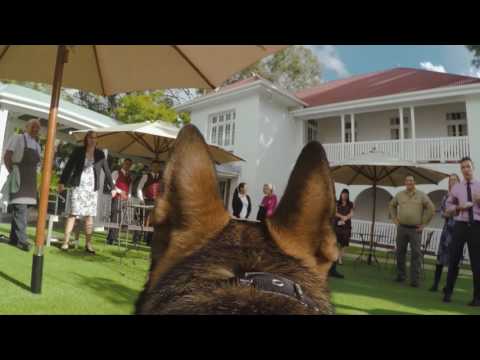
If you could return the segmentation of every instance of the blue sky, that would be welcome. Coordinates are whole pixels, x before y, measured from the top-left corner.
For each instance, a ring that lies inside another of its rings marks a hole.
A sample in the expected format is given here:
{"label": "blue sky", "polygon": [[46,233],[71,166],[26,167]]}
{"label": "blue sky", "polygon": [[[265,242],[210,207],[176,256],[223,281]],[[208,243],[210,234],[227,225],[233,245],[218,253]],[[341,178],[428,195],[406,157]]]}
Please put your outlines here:
{"label": "blue sky", "polygon": [[422,68],[437,71],[472,76],[480,77],[480,69],[475,69],[471,66],[472,54],[462,45],[309,45],[317,56],[323,67],[323,80],[328,81],[355,75],[384,70],[396,67],[405,67]]}

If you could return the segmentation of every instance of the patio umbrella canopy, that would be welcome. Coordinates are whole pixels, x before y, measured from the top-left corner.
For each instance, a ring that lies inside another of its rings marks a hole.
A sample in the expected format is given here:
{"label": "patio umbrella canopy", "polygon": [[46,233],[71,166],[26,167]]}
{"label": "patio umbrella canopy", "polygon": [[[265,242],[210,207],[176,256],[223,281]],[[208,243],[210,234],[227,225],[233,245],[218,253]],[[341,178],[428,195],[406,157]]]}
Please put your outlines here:
{"label": "patio umbrella canopy", "polygon": [[52,84],[52,93],[48,123],[47,138],[42,169],[42,179],[33,259],[31,288],[33,293],[41,293],[41,285],[43,270],[43,252],[49,189],[53,164],[54,143],[56,132],[56,120],[62,86],[93,92],[100,95],[113,95],[117,93],[168,88],[194,88],[213,89],[219,86],[232,75],[263,58],[287,47],[283,45],[279,46],[258,45],[60,45],[0,45],[0,79],[38,82]]}
{"label": "patio umbrella canopy", "polygon": [[[174,125],[161,121],[120,125],[107,128],[98,128],[92,129],[97,135],[97,147],[107,149],[111,152],[127,156],[136,156],[146,158],[154,158],[160,160],[167,160],[169,152],[173,147],[177,136],[180,129]],[[244,161],[241,158],[223,149],[213,145],[209,145],[210,154],[216,163],[220,164],[237,161]],[[76,140],[83,141],[84,137],[89,130],[79,130],[71,133]]]}
{"label": "patio umbrella canopy", "polygon": [[444,179],[449,176],[449,174],[423,167],[415,163],[402,161],[389,157],[382,153],[376,152],[370,152],[351,161],[341,163],[331,167],[331,175],[334,181],[348,185],[371,185],[373,189],[372,224],[370,234],[370,242],[369,265],[371,260],[373,245],[373,238],[375,222],[375,209],[377,186],[389,186],[394,187],[403,186],[406,175],[413,175],[415,179],[416,184],[437,184]]}
{"label": "patio umbrella canopy", "polygon": [[[213,89],[219,86],[232,75],[270,54],[286,47],[284,46],[254,45],[68,45],[69,55],[63,74],[62,86],[88,91],[101,95],[112,95],[118,93],[152,89],[175,88],[194,88]],[[29,45],[0,45],[0,79],[10,79],[52,84],[57,50],[57,45],[33,46]]]}

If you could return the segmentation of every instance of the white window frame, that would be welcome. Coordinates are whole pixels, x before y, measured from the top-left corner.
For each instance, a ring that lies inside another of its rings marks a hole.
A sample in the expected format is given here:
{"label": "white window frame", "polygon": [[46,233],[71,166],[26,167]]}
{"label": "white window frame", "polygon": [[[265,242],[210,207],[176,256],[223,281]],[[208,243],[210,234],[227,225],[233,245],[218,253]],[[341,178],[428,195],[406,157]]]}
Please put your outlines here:
{"label": "white window frame", "polygon": [[307,120],[306,124],[305,135],[306,143],[310,142],[311,141],[318,141],[319,139],[319,127],[318,120]]}
{"label": "white window frame", "polygon": [[[351,126],[352,120],[350,119],[345,119],[345,143],[349,143],[352,142],[352,131]],[[355,141],[358,141],[358,123],[359,122],[355,121]]]}
{"label": "white window frame", "polygon": [[210,144],[219,146],[223,148],[230,149],[235,145],[235,131],[236,113],[235,109],[229,109],[229,110],[213,113],[208,116],[208,121],[207,140]]}
{"label": "white window frame", "polygon": [[[468,128],[466,112],[450,112],[446,113],[447,131],[447,137],[453,137],[468,136]],[[460,134],[460,127],[463,127],[464,133]],[[453,129],[453,131],[450,130]]]}
{"label": "white window frame", "polygon": [[[391,140],[400,140],[400,119],[397,115],[397,117],[394,117],[390,118],[390,136]],[[409,116],[404,116],[404,138],[407,139],[411,138],[410,124],[410,120]],[[394,130],[395,131],[397,135],[393,137],[393,135]]]}

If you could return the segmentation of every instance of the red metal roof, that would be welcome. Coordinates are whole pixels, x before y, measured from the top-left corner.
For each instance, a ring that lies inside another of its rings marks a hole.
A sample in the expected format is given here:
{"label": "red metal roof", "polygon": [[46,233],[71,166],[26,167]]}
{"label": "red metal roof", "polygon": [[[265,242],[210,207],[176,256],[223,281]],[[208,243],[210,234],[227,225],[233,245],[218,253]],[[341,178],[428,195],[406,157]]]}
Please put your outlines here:
{"label": "red metal roof", "polygon": [[328,82],[319,86],[297,92],[296,97],[307,103],[309,107],[370,98],[391,95],[401,93],[425,90],[441,87],[452,86],[459,86],[476,83],[480,83],[480,78],[435,72],[426,70],[410,68],[397,68]]}

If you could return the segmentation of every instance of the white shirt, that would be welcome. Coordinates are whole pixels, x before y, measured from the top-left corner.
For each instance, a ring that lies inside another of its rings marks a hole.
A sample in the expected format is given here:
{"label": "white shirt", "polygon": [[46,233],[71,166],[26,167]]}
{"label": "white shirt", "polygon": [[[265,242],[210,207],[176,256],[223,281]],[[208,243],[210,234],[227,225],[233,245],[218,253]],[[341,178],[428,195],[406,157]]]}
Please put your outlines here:
{"label": "white shirt", "polygon": [[240,213],[240,218],[246,218],[248,211],[248,199],[246,195],[242,194],[239,193],[238,195],[243,204],[242,209]]}
{"label": "white shirt", "polygon": [[[24,145],[24,134],[17,134],[10,138],[5,151],[13,151],[12,158],[12,163],[20,163],[23,157]],[[33,138],[29,134],[25,133],[26,140],[27,144],[27,148],[36,150],[41,157],[41,148],[38,142]]]}
{"label": "white shirt", "polygon": [[[12,151],[12,163],[19,163],[22,161],[24,149],[24,142],[25,144],[24,135],[25,135],[27,146],[27,148],[33,149],[37,151],[40,157],[41,155],[41,148],[38,142],[27,133],[23,134],[16,134],[10,138],[5,151]],[[9,203],[14,204],[20,204],[35,205],[37,201],[36,202],[36,198],[22,197],[14,199]],[[40,162],[38,166],[40,167]]]}
{"label": "white shirt", "polygon": [[[141,200],[139,201],[144,201],[143,192],[143,188],[148,179],[148,174],[144,174],[141,179],[138,185],[137,190],[137,197]],[[153,176],[153,179],[156,179],[161,177],[161,174],[156,174],[152,172],[149,173]]]}
{"label": "white shirt", "polygon": [[[111,175],[114,186],[119,176],[119,172],[118,170],[114,170]],[[130,183],[128,193],[128,197],[130,198],[132,190],[132,183]],[[122,190],[116,187],[113,189],[119,194],[123,192]],[[123,174],[123,175],[127,175],[125,170],[122,167],[120,170]]]}

